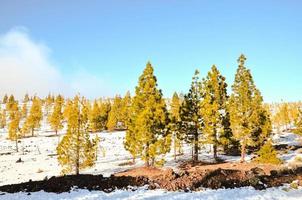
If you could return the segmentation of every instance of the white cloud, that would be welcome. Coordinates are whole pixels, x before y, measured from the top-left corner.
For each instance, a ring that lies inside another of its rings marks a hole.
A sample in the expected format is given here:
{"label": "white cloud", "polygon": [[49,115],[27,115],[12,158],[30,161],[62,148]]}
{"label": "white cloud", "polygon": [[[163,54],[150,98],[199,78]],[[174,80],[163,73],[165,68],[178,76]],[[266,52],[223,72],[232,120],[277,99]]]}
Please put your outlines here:
{"label": "white cloud", "polygon": [[22,98],[26,92],[32,95],[36,94],[39,96],[44,97],[50,92],[55,94],[60,93],[69,96],[79,93],[86,95],[91,98],[108,94],[108,90],[104,86],[104,81],[98,77],[89,73],[85,70],[81,70],[68,75],[68,78],[64,77],[57,66],[52,63],[49,56],[50,50],[47,46],[32,39],[29,35],[27,30],[23,28],[17,28],[10,31],[3,35],[0,35],[0,97],[7,93],[8,94],[13,94],[18,98]]}

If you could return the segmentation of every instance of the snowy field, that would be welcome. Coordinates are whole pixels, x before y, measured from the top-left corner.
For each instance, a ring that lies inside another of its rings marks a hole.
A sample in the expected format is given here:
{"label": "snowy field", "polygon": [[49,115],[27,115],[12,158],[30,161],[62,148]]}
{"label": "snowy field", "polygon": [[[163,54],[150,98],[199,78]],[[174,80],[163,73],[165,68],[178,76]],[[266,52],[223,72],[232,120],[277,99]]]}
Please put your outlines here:
{"label": "snowy field", "polygon": [[[0,185],[4,185],[25,182],[32,180],[42,180],[46,177],[56,176],[60,175],[61,169],[57,161],[56,148],[60,140],[63,137],[64,129],[56,137],[44,120],[41,130],[36,132],[37,137],[22,138],[19,143],[19,152],[15,153],[15,143],[11,141],[7,140],[7,130],[0,128]],[[95,191],[91,192],[84,190],[76,190],[69,193],[57,194],[41,192],[31,193],[31,195],[24,193],[10,194],[0,195],[0,199],[84,199],[180,199],[247,199],[251,200],[274,199],[282,199],[286,200],[295,199],[302,199],[302,188],[295,190],[285,191],[281,188],[274,188],[263,191],[256,191],[251,188],[245,188],[229,190],[206,190],[192,193],[174,192],[167,192],[163,190],[157,190],[151,191],[144,188],[140,188],[135,191],[117,191],[108,194],[103,192]],[[81,172],[81,173],[98,174],[109,176],[114,173],[126,170],[136,166],[142,166],[143,162],[138,159],[135,166],[124,165],[131,160],[131,156],[123,147],[123,140],[126,132],[115,132],[109,133],[105,132],[97,133],[101,139],[99,147],[98,159],[94,167]],[[299,137],[291,133],[283,133],[273,136],[273,140],[275,144],[287,144],[293,146],[297,146],[301,144]],[[288,166],[292,166],[292,163],[301,164],[302,159],[296,159],[302,157],[301,149],[295,150],[288,150],[280,156]],[[167,162],[165,166],[175,169],[179,162],[190,158],[191,147],[185,145],[184,150],[184,155],[178,158],[178,163],[174,161],[172,152],[165,157]],[[205,147],[200,154],[200,159],[207,161],[212,161],[212,153],[209,147]],[[238,161],[239,157],[220,156],[229,161]],[[22,162],[17,162],[20,158]]]}
{"label": "snowy field", "polygon": [[207,190],[196,192],[191,193],[177,192],[169,192],[162,190],[148,190],[141,188],[135,191],[127,191],[119,190],[111,193],[107,193],[96,191],[78,190],[67,193],[58,194],[42,192],[36,192],[29,195],[26,193],[6,194],[0,197],[0,199],[19,200],[30,200],[60,200],[58,199],[67,200],[95,200],[99,199],[126,200],[140,200],[144,199],[155,200],[182,199],[191,200],[195,199],[212,200],[238,200],[236,199],[245,200],[297,200],[302,199],[302,189],[285,191],[284,188],[271,188],[264,191],[257,191],[252,188],[247,188],[229,189],[211,190]]}

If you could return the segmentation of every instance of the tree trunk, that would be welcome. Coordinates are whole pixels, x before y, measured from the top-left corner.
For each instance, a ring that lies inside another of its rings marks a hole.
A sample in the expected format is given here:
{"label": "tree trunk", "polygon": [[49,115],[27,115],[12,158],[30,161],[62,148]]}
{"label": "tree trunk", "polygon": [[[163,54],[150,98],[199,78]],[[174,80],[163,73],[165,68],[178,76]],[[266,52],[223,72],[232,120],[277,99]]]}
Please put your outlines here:
{"label": "tree trunk", "polygon": [[218,159],[217,152],[217,145],[215,144],[213,146],[214,158],[217,162]]}
{"label": "tree trunk", "polygon": [[55,130],[55,134],[58,135],[58,130]]}
{"label": "tree trunk", "polygon": [[149,155],[149,143],[147,143],[146,146],[145,150],[146,156],[146,160],[145,165],[146,167],[150,167],[150,163],[149,158],[150,160]]}
{"label": "tree trunk", "polygon": [[135,164],[136,160],[134,155],[132,158],[132,163]]}
{"label": "tree trunk", "polygon": [[176,161],[176,153],[177,155],[176,150],[176,136],[174,134],[174,161]]}
{"label": "tree trunk", "polygon": [[198,151],[199,153],[198,146],[198,133],[197,130],[194,136],[194,157],[193,161],[196,162],[198,161]]}
{"label": "tree trunk", "polygon": [[16,139],[15,143],[16,141],[16,152],[18,152],[18,139]]}
{"label": "tree trunk", "polygon": [[245,157],[246,151],[245,153],[246,149],[246,145],[244,141],[243,144],[241,146],[241,158],[240,162],[243,162],[241,163],[245,162]]}
{"label": "tree trunk", "polygon": [[32,131],[32,137],[34,137],[34,129],[33,127],[31,133]]}

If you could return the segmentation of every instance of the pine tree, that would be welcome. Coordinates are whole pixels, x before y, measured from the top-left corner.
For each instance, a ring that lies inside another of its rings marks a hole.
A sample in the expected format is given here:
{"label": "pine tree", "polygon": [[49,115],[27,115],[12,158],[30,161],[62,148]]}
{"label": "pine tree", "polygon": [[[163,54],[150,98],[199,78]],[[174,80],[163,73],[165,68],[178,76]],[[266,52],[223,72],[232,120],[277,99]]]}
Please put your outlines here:
{"label": "pine tree", "polygon": [[2,101],[3,104],[6,104],[8,100],[8,98],[7,94],[5,94]]}
{"label": "pine tree", "polygon": [[[269,128],[270,120],[264,109],[263,105],[263,101],[260,93],[257,89],[255,85],[251,74],[249,70],[244,66],[246,59],[244,55],[241,55],[238,60],[239,66],[235,77],[235,81],[232,87],[233,93],[230,98],[229,105],[230,114],[231,126],[235,139],[239,141],[241,146],[241,161],[244,162],[247,147],[252,146],[259,144],[257,140],[256,135],[263,141],[267,136],[270,132]],[[262,130],[263,126],[267,126],[266,130]]]}
{"label": "pine tree", "polygon": [[22,106],[21,113],[22,118],[26,119],[27,117],[28,111],[27,104],[25,101]]}
{"label": "pine tree", "polygon": [[25,121],[24,125],[23,126],[23,132],[26,133],[30,132],[31,131],[32,136],[34,136],[34,132],[35,128],[39,128],[40,127],[40,123],[42,119],[43,115],[42,114],[42,104],[41,100],[37,97],[34,97],[33,100],[29,115],[28,116]]}
{"label": "pine tree", "polygon": [[153,68],[150,62],[148,62],[142,74],[139,78],[138,86],[136,88],[132,103],[127,132],[124,144],[126,150],[128,150],[132,155],[134,160],[139,154],[145,162],[146,166],[163,165],[163,157],[161,160],[157,160],[159,156],[166,154],[170,149],[171,137],[167,128],[169,120],[165,102],[162,96],[162,92],[157,87],[157,80],[153,73]]}
{"label": "pine tree", "polygon": [[11,94],[7,101],[6,105],[6,109],[7,111],[11,111],[14,106],[16,102],[14,96],[12,95]]}
{"label": "pine tree", "polygon": [[220,144],[227,145],[231,143],[231,136],[232,136],[225,125],[229,124],[225,121],[228,120],[227,111],[226,107],[228,98],[227,93],[227,85],[225,82],[225,77],[222,76],[218,70],[214,64],[203,83],[203,98],[200,111],[202,115],[204,128],[203,127],[205,137],[208,144],[212,144],[213,146],[214,159],[216,160],[218,159],[217,154],[217,149]]}
{"label": "pine tree", "polygon": [[180,153],[181,153],[182,146],[182,142],[181,140],[178,136],[180,135],[179,128],[178,124],[180,120],[180,111],[181,101],[177,93],[175,92],[173,95],[170,107],[170,125],[172,133],[173,146],[174,156],[174,160],[176,160],[177,156],[177,152]]}
{"label": "pine tree", "polygon": [[23,103],[28,103],[30,100],[29,95],[27,94],[25,94],[23,101]]}
{"label": "pine tree", "polygon": [[296,128],[294,132],[295,133],[302,136],[302,111],[300,108],[299,111],[299,115],[297,119],[296,120],[295,124]]}
{"label": "pine tree", "polygon": [[272,144],[271,140],[268,140],[261,148],[257,153],[258,157],[253,161],[255,162],[263,164],[273,164],[277,165],[282,164],[282,161],[278,158],[277,153],[277,152],[274,148]]}
{"label": "pine tree", "polygon": [[130,114],[131,107],[132,101],[131,96],[129,91],[128,91],[122,100],[122,106],[121,111],[120,120],[122,124],[121,125],[123,129],[127,129],[127,124]]}
{"label": "pine tree", "polygon": [[19,103],[15,102],[11,105],[11,108],[9,112],[9,117],[10,121],[8,125],[8,131],[9,135],[8,136],[10,140],[15,141],[16,146],[16,150],[18,153],[18,140],[20,136],[20,130],[19,125],[21,118],[21,112],[19,110],[18,104]]}
{"label": "pine tree", "polygon": [[54,102],[54,98],[51,94],[47,94],[49,95],[45,98],[45,113],[47,117],[51,109]]}
{"label": "pine tree", "polygon": [[102,120],[101,111],[99,103],[98,103],[96,99],[93,104],[92,109],[91,108],[89,119],[90,117],[90,127],[92,132],[98,132],[102,130],[103,130]]}
{"label": "pine tree", "polygon": [[99,120],[100,130],[105,130],[109,127],[107,127],[108,119],[111,108],[111,103],[109,99],[103,99],[105,100],[101,100],[100,105],[100,116]]}
{"label": "pine tree", "polygon": [[89,125],[88,124],[88,120],[87,103],[84,99],[80,100],[79,97],[75,97],[69,104],[69,114],[65,116],[67,116],[67,132],[59,144],[57,148],[58,160],[63,169],[62,168],[62,173],[65,174],[73,172],[77,175],[80,173],[80,170],[91,167],[95,164],[97,150],[99,139],[97,136],[95,139],[90,139],[90,136],[88,132]]}
{"label": "pine tree", "polygon": [[3,128],[1,129],[5,128],[6,124],[6,111],[4,108],[0,114],[0,128]]}
{"label": "pine tree", "polygon": [[64,102],[64,98],[60,95],[58,95],[55,101],[55,102],[52,113],[48,116],[48,121],[50,125],[57,135],[58,131],[62,129],[63,127],[63,119],[64,119],[62,110],[63,108]]}
{"label": "pine tree", "polygon": [[199,79],[199,72],[197,69],[192,79],[191,87],[188,93],[184,95],[184,99],[182,104],[180,108],[180,119],[181,119],[179,124],[180,128],[180,137],[192,145],[192,158],[193,162],[197,162],[198,160],[199,148],[200,138],[202,134],[202,125],[203,127],[202,121],[203,119],[200,110],[201,103],[202,97],[202,87],[201,83]]}
{"label": "pine tree", "polygon": [[116,96],[114,99],[113,103],[111,107],[111,109],[108,116],[107,127],[109,131],[112,131],[118,128],[118,124],[121,123],[122,109],[123,105],[122,104],[122,98],[120,96]]}

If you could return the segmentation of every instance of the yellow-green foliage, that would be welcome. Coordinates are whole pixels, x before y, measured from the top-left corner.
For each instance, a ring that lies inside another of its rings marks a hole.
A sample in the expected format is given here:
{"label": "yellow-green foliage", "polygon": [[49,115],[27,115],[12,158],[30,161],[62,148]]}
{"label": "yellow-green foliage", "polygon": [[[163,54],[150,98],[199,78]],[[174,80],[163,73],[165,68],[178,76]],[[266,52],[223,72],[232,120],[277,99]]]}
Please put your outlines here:
{"label": "yellow-green foliage", "polygon": [[62,108],[64,104],[64,100],[62,96],[60,95],[58,95],[55,101],[55,102],[52,113],[48,116],[48,121],[50,125],[57,135],[57,132],[63,128],[63,124],[62,124],[64,116],[63,118],[63,115]]}
{"label": "yellow-green foliage", "polygon": [[153,66],[148,62],[143,73],[139,78],[138,85],[136,89],[131,108],[130,117],[124,145],[126,149],[132,154],[133,158],[140,156],[146,163],[146,165],[155,165],[158,157],[170,151],[171,142],[171,138],[167,129],[167,125],[169,120],[165,102],[160,91],[157,87],[157,80],[153,73]]}
{"label": "yellow-green foliage", "polygon": [[233,132],[235,139],[239,141],[241,145],[241,160],[244,161],[246,151],[246,147],[251,146],[259,146],[264,140],[271,132],[271,124],[269,116],[264,106],[262,97],[260,91],[256,87],[253,80],[250,70],[245,67],[245,63],[246,59],[244,55],[241,55],[238,60],[239,66],[235,77],[235,81],[232,87],[233,93],[230,98],[229,103],[229,107],[231,124],[231,128]]}
{"label": "yellow-green foliage", "polygon": [[37,97],[34,97],[30,111],[28,117],[27,117],[23,126],[23,134],[28,133],[31,131],[33,137],[34,135],[34,129],[38,128],[40,127],[40,123],[42,119],[43,115],[42,110],[42,104],[41,100]]}
{"label": "yellow-green foliage", "polygon": [[10,111],[9,113],[9,117],[10,121],[8,125],[8,136],[10,140],[16,141],[20,137],[19,122],[20,124],[21,114],[18,107],[18,103],[16,102],[15,102],[10,106],[12,106]]}
{"label": "yellow-green foliage", "polygon": [[4,108],[0,113],[0,128],[4,128],[6,125],[6,111]]}
{"label": "yellow-green foliage", "polygon": [[294,132],[297,134],[302,136],[302,110],[299,110],[299,114],[296,120],[295,124],[296,128]]}
{"label": "yellow-green foliage", "polygon": [[253,161],[255,162],[263,164],[273,164],[277,165],[282,164],[282,162],[277,156],[277,152],[274,148],[270,140],[266,142],[257,153],[258,157]]}
{"label": "yellow-green foliage", "polygon": [[111,109],[108,116],[107,127],[109,131],[112,131],[116,129],[119,121],[120,123],[121,121],[122,113],[121,113],[123,106],[122,98],[120,96],[116,96],[114,99],[113,103],[111,107]]}
{"label": "yellow-green foliage", "polygon": [[68,106],[69,104],[67,119],[67,125],[68,127],[67,132],[57,147],[58,159],[59,162],[62,167],[62,174],[67,174],[73,172],[76,174],[79,174],[80,170],[93,166],[97,157],[97,149],[99,141],[99,138],[91,139],[88,130],[88,114],[87,103],[84,99],[80,100],[79,97],[74,97],[73,101],[69,101]]}

